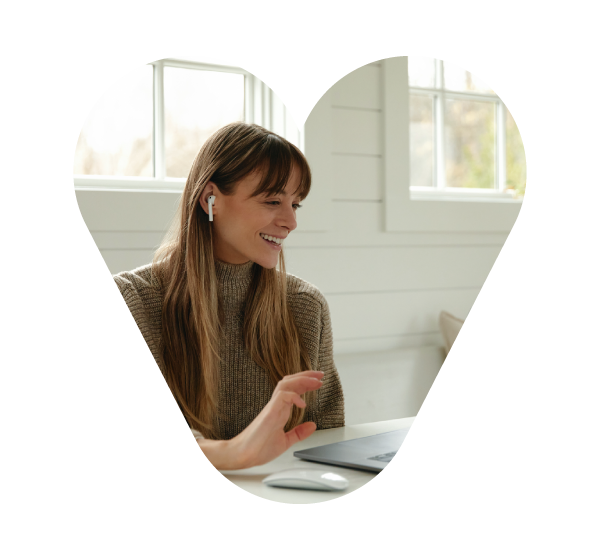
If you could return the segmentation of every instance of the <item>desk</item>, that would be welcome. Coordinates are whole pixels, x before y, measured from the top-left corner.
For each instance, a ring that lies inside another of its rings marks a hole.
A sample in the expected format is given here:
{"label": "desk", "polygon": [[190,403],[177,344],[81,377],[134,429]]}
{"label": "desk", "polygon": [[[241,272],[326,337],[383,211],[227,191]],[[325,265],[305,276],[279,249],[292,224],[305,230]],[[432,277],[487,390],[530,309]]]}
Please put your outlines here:
{"label": "desk", "polygon": [[[260,497],[284,503],[313,503],[331,500],[354,491],[374,478],[377,473],[363,471],[306,461],[300,459],[293,456],[294,451],[382,433],[407,427],[411,425],[414,417],[377,422],[326,430],[319,430],[305,440],[295,445],[273,461],[261,466],[232,471],[220,471],[226,478],[245,490]],[[343,476],[349,480],[349,486],[345,491],[339,492],[278,488],[265,486],[261,481],[268,475],[292,468],[309,468],[326,469]]]}

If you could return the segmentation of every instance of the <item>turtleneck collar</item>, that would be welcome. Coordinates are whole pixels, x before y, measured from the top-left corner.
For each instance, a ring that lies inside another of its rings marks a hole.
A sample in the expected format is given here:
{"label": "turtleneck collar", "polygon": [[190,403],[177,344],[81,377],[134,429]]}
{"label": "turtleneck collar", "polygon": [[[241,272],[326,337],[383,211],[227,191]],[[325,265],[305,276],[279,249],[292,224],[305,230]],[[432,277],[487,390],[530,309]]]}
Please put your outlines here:
{"label": "turtleneck collar", "polygon": [[252,279],[252,270],[254,263],[251,261],[241,264],[232,264],[223,262],[215,259],[215,266],[219,292],[223,303],[226,314],[233,317],[238,315],[244,307],[247,293]]}
{"label": "turtleneck collar", "polygon": [[250,281],[252,274],[252,268],[254,263],[251,261],[241,264],[236,264],[226,263],[215,259],[215,264],[217,279],[222,286],[246,284]]}

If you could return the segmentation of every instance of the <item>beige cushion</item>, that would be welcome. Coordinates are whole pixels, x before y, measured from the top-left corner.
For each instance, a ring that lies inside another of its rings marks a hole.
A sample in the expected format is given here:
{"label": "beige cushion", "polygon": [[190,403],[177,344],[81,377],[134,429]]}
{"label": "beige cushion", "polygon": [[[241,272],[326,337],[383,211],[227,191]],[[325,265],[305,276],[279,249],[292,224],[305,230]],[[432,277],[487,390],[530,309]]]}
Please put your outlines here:
{"label": "beige cushion", "polygon": [[450,350],[464,322],[465,321],[456,317],[445,311],[441,311],[439,318],[439,325],[445,343],[446,353],[449,353]]}

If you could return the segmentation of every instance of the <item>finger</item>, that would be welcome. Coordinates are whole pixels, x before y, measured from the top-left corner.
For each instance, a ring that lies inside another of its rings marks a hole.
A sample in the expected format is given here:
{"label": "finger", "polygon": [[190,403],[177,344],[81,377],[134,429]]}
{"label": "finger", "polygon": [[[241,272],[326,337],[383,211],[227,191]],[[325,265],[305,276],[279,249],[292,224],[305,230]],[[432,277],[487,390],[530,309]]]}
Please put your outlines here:
{"label": "finger", "polygon": [[292,392],[299,395],[303,395],[306,393],[319,389],[322,385],[321,381],[309,378],[305,378],[278,384],[274,392],[274,396],[280,392]]}
{"label": "finger", "polygon": [[281,391],[293,391],[299,394],[302,394],[306,392],[315,390],[321,387],[323,383],[321,380],[316,378],[303,376],[295,377],[288,376],[279,381],[277,387]]}
{"label": "finger", "polygon": [[267,407],[263,408],[265,425],[269,433],[272,429],[282,430],[289,418],[293,405],[303,410],[307,406],[305,402],[297,393],[291,392],[280,392],[273,396]]}
{"label": "finger", "polygon": [[318,371],[309,370],[307,371],[299,372],[292,374],[287,375],[282,378],[285,379],[293,379],[301,377],[310,378],[322,379],[324,376],[324,372]]}
{"label": "finger", "polygon": [[287,442],[288,448],[296,443],[305,439],[314,433],[316,429],[316,424],[313,422],[306,422],[299,425],[285,434]]}
{"label": "finger", "polygon": [[304,400],[296,393],[292,391],[285,391],[278,394],[279,398],[282,399],[285,404],[291,407],[294,404],[300,408],[305,408],[306,404]]}

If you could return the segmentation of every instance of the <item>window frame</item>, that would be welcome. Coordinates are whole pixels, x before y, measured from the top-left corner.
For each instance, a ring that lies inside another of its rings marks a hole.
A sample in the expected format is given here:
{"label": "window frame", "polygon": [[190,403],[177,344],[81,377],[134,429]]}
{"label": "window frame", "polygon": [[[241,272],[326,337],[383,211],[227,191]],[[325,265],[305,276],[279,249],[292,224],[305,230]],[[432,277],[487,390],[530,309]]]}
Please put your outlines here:
{"label": "window frame", "polygon": [[[153,116],[152,157],[153,177],[141,177],[106,175],[74,175],[75,190],[104,190],[170,192],[182,192],[186,182],[185,178],[170,178],[166,177],[164,102],[164,68],[169,67],[240,74],[244,75],[244,122],[258,124],[270,129],[274,104],[276,100],[270,89],[252,74],[238,67],[173,59],[163,59],[148,64],[153,66]],[[304,139],[303,129],[299,129],[300,149],[303,149]]]}
{"label": "window frame", "polygon": [[[431,96],[433,108],[434,150],[433,166],[434,186],[427,186],[409,185],[410,195],[410,200],[428,200],[516,202],[522,201],[504,190],[506,179],[506,107],[497,94],[478,92],[463,92],[445,88],[443,60],[434,59],[434,87],[411,86],[409,79],[408,97],[410,105],[410,96],[414,94]],[[493,102],[495,118],[495,181],[494,188],[485,188],[447,187],[445,173],[444,125],[445,121],[445,101],[448,99],[467,100]]]}

